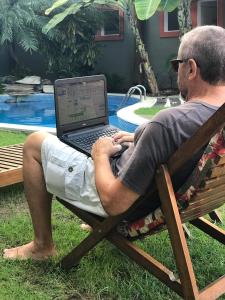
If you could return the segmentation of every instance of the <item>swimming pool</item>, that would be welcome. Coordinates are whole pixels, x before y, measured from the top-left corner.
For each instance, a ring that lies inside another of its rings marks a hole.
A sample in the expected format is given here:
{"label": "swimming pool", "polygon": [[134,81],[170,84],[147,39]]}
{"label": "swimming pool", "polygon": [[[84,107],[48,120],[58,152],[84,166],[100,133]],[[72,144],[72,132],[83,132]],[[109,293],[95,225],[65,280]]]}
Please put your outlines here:
{"label": "swimming pool", "polygon": [[[37,126],[51,128],[55,128],[56,125],[55,118],[54,97],[53,94],[35,94],[27,96],[20,96],[0,95],[0,123],[3,123],[19,125],[33,126]],[[123,101],[124,97],[123,95],[112,94],[108,94],[108,98],[109,120],[110,124],[114,125],[119,128],[126,131],[133,132],[137,126],[137,125],[128,122],[118,117],[116,113],[119,108],[122,101]],[[137,98],[132,97],[128,100],[127,105],[130,105],[138,102]]]}

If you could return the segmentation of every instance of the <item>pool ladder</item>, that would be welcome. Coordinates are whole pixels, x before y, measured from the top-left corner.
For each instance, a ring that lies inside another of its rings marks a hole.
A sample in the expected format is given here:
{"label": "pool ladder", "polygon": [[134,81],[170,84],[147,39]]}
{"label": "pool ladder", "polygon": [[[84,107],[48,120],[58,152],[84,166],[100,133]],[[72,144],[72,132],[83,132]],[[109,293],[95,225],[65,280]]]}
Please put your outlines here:
{"label": "pool ladder", "polygon": [[128,91],[124,98],[121,102],[118,108],[119,109],[120,109],[125,106],[130,97],[131,97],[136,90],[139,92],[140,97],[140,101],[146,100],[146,89],[143,85],[137,84],[139,85],[133,86],[128,90]]}

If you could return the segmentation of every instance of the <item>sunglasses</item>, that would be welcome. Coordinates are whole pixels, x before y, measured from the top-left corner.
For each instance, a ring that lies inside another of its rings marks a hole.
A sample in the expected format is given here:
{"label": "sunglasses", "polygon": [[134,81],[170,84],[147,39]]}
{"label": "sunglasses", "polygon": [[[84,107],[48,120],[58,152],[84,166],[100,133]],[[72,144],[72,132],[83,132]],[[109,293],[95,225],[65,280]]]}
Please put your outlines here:
{"label": "sunglasses", "polygon": [[184,60],[180,59],[174,59],[170,60],[171,65],[173,70],[177,73],[178,71],[179,65],[180,63],[184,63],[188,61],[190,59],[182,59]]}

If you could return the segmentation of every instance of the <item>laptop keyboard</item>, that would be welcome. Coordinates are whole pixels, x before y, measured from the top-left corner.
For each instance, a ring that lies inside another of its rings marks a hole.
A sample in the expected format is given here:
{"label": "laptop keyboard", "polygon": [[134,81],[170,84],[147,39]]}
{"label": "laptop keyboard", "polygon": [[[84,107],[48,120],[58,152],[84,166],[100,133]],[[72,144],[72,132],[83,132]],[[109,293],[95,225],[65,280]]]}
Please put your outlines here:
{"label": "laptop keyboard", "polygon": [[88,151],[90,151],[95,141],[100,137],[104,137],[111,136],[120,130],[116,129],[117,128],[108,128],[106,129],[102,129],[98,131],[96,131],[89,133],[84,134],[86,135],[76,136],[75,138],[71,138],[70,141],[75,144],[80,146],[80,147],[85,149]]}

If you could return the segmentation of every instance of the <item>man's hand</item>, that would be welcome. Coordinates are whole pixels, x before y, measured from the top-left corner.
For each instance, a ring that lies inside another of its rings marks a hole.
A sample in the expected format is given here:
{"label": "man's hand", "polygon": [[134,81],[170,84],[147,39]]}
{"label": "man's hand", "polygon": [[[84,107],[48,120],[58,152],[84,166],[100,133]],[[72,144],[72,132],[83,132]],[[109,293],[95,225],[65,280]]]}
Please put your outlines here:
{"label": "man's hand", "polygon": [[93,159],[96,160],[98,157],[103,156],[107,156],[108,158],[112,156],[116,153],[121,150],[121,145],[115,142],[113,138],[109,137],[101,137],[93,144],[91,154]]}
{"label": "man's hand", "polygon": [[91,154],[94,162],[95,170],[95,177],[96,187],[103,206],[106,212],[110,215],[117,215],[125,211],[138,199],[139,195],[124,185],[119,178],[116,178],[113,173],[111,167],[109,157],[115,154],[121,149],[121,145],[117,142],[121,137],[123,142],[131,142],[133,139],[131,134],[122,132],[114,136],[115,138],[108,137],[100,138],[93,145]]}
{"label": "man's hand", "polygon": [[132,133],[127,132],[123,131],[120,131],[118,132],[112,136],[114,142],[118,144],[122,144],[122,143],[129,146],[129,143],[134,142],[134,134]]}

